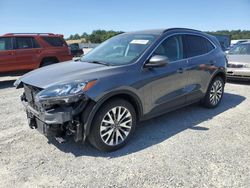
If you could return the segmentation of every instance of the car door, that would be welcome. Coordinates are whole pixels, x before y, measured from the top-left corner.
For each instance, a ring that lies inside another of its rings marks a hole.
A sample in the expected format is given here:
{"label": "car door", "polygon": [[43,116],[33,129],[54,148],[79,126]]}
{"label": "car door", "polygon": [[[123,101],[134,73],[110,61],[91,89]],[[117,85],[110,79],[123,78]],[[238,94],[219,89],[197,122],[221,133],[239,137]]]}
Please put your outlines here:
{"label": "car door", "polygon": [[15,65],[16,61],[15,56],[15,52],[13,48],[13,38],[11,37],[0,37],[0,73],[10,72],[11,71],[15,70]]}
{"label": "car door", "polygon": [[15,37],[15,41],[16,47],[15,45],[16,51],[16,63],[20,70],[29,70],[37,68],[40,62],[39,61],[38,63],[40,51],[41,53],[40,47],[36,40],[32,37],[23,37],[19,36],[21,37]]}
{"label": "car door", "polygon": [[162,55],[168,57],[169,62],[165,67],[147,69],[145,70],[151,80],[149,84],[151,89],[151,101],[150,110],[149,114],[153,116],[167,111],[177,107],[185,104],[185,88],[187,81],[187,75],[185,71],[186,64],[186,60],[184,58],[183,46],[182,39],[182,35],[174,35],[176,36],[171,36],[166,39],[157,47],[152,56],[155,55]]}
{"label": "car door", "polygon": [[188,74],[188,77],[186,89],[187,95],[187,100],[186,98],[187,103],[190,103],[203,97],[207,89],[207,87],[210,81],[212,72],[216,70],[216,54],[214,54],[215,45],[214,45],[206,38],[202,36],[191,34],[187,34],[183,36],[185,53],[187,58],[187,66],[186,70]]}

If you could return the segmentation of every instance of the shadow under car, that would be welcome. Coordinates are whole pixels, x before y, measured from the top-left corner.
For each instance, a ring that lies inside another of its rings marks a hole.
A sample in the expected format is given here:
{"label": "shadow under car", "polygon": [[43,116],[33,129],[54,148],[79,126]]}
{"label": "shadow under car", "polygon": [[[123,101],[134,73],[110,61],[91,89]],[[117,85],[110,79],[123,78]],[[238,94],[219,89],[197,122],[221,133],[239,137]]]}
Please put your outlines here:
{"label": "shadow under car", "polygon": [[238,105],[244,101],[245,97],[229,93],[225,93],[223,99],[218,107],[213,109],[207,109],[202,107],[198,104],[194,104],[186,107],[146,121],[140,122],[134,135],[126,147],[124,147],[119,150],[113,152],[107,153],[99,151],[95,149],[88,143],[75,143],[73,139],[69,139],[66,143],[60,144],[53,138],[49,138],[48,141],[49,143],[53,144],[60,150],[67,153],[71,153],[76,157],[84,155],[87,156],[92,156],[107,157],[114,158],[130,154],[147,148],[160,143],[177,134],[188,129],[200,131],[208,131],[209,128],[199,126],[199,124],[212,118]]}

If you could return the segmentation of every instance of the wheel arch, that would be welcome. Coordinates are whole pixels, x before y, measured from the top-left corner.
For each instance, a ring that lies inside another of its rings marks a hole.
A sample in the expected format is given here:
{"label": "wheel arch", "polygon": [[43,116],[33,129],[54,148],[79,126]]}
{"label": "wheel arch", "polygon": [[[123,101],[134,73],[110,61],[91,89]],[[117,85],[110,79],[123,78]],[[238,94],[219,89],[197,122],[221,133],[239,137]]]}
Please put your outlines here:
{"label": "wheel arch", "polygon": [[210,80],[210,84],[212,80],[216,77],[218,76],[222,78],[225,84],[226,82],[226,73],[223,71],[217,71],[212,77],[211,81]]}
{"label": "wheel arch", "polygon": [[88,135],[90,132],[92,122],[96,114],[101,107],[103,105],[111,100],[118,98],[123,99],[131,103],[131,104],[134,108],[136,112],[137,120],[138,120],[142,117],[143,113],[143,107],[140,98],[134,93],[130,91],[122,90],[121,91],[117,91],[107,94],[97,101],[98,102],[91,101],[84,111],[81,118],[84,123],[84,137],[88,136]]}
{"label": "wheel arch", "polygon": [[220,76],[223,80],[225,84],[227,79],[226,76],[226,72],[222,70],[220,70],[220,69],[216,71],[211,77],[210,81],[208,83],[207,88],[208,90],[208,88],[215,77],[219,76],[219,78]]}
{"label": "wheel arch", "polygon": [[58,63],[59,61],[59,59],[57,57],[53,56],[45,56],[47,57],[43,57],[40,63],[39,67],[42,67],[44,63],[51,61],[51,62]]}

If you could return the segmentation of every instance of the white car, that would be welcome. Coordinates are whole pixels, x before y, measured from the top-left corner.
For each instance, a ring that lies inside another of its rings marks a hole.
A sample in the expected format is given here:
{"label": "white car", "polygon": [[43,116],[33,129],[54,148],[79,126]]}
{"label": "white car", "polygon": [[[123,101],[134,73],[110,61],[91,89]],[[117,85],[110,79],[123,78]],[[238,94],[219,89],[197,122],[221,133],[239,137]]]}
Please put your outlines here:
{"label": "white car", "polygon": [[227,76],[229,78],[241,79],[245,79],[250,80],[250,42],[245,42],[236,46],[229,51],[228,56]]}

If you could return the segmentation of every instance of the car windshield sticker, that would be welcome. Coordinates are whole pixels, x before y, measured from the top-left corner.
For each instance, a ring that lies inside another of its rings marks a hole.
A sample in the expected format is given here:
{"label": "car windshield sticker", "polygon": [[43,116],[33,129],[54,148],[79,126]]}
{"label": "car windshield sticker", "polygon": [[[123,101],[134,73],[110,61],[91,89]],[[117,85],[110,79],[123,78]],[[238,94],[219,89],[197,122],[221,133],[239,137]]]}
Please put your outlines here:
{"label": "car windshield sticker", "polygon": [[150,40],[146,40],[140,39],[142,40],[135,39],[133,40],[129,43],[134,44],[139,44],[146,45],[149,41]]}

